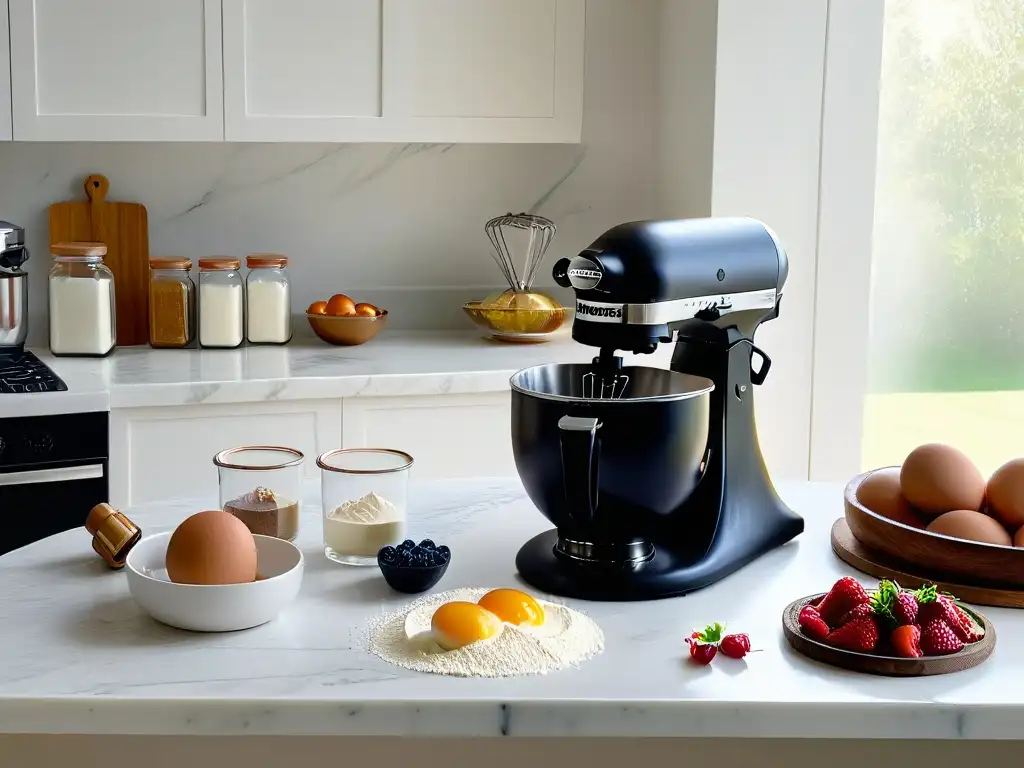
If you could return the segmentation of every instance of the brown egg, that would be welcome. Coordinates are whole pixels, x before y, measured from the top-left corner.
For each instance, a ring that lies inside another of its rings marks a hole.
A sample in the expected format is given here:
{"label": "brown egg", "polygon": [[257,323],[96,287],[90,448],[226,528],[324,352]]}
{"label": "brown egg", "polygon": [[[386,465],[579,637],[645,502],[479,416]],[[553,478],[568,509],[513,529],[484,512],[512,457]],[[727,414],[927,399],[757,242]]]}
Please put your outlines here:
{"label": "brown egg", "polygon": [[857,499],[867,509],[891,520],[910,526],[923,529],[927,523],[911,506],[903,496],[900,485],[900,470],[896,468],[888,468],[873,472],[861,482],[857,490]]}
{"label": "brown egg", "polygon": [[1013,545],[1016,547],[1024,547],[1024,525],[1015,533],[1013,540]]}
{"label": "brown egg", "polygon": [[327,314],[327,301],[317,301],[308,306],[307,314],[323,315]]}
{"label": "brown egg", "polygon": [[955,448],[943,444],[933,443],[920,446],[908,455],[901,468],[900,481],[904,497],[926,517],[931,518],[953,510],[968,510],[977,511],[981,508],[985,491],[985,481],[981,474],[968,457]]}
{"label": "brown egg", "polygon": [[336,294],[329,299],[326,304],[326,314],[334,316],[346,316],[355,314],[355,304],[351,298],[343,294]]}
{"label": "brown egg", "polygon": [[379,311],[376,306],[368,303],[360,303],[355,305],[354,310],[356,315],[374,317],[378,315]]}
{"label": "brown egg", "polygon": [[1017,458],[1006,463],[996,470],[988,481],[986,492],[987,510],[1010,530],[1017,530],[1024,525],[1024,458]]}
{"label": "brown egg", "polygon": [[237,518],[226,512],[214,510],[194,514],[179,525],[168,542],[166,557],[166,568],[171,581],[179,584],[218,585],[252,582],[256,579],[257,555],[255,541],[249,529]]}
{"label": "brown egg", "polygon": [[1007,546],[1011,546],[1011,537],[998,521],[984,514],[969,510],[954,510],[941,515],[933,520],[927,527],[928,532],[941,534],[955,538]]}

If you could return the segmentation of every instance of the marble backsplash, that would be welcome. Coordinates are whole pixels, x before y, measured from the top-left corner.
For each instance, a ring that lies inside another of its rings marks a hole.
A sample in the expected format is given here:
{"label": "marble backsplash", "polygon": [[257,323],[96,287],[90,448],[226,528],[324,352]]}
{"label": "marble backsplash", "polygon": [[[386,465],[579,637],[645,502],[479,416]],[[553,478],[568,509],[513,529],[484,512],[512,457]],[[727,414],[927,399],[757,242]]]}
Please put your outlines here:
{"label": "marble backsplash", "polygon": [[[299,312],[312,301],[340,291],[388,307],[393,327],[467,327],[458,305],[504,286],[482,227],[488,218],[509,211],[530,211],[552,218],[559,228],[545,264],[580,250],[611,225],[655,215],[654,119],[656,76],[656,1],[594,0],[588,4],[587,78],[583,145],[293,144],[0,144],[0,217],[27,227],[32,257],[28,264],[34,339],[45,329],[46,300],[45,281],[49,266],[47,209],[52,202],[82,198],[83,177],[95,171],[109,176],[110,199],[144,203],[148,207],[151,254],[191,256],[279,251],[292,257],[293,309]],[[549,269],[543,269],[540,282],[551,286]]]}

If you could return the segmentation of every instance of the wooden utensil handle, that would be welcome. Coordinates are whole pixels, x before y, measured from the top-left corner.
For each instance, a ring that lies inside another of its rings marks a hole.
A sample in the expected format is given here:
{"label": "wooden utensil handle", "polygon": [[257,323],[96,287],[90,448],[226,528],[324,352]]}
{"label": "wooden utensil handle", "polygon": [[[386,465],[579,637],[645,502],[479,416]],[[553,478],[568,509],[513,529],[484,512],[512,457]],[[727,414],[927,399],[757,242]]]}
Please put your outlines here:
{"label": "wooden utensil handle", "polygon": [[86,179],[84,185],[85,191],[90,201],[94,203],[103,203],[109,190],[109,182],[107,178],[101,174],[91,174]]}

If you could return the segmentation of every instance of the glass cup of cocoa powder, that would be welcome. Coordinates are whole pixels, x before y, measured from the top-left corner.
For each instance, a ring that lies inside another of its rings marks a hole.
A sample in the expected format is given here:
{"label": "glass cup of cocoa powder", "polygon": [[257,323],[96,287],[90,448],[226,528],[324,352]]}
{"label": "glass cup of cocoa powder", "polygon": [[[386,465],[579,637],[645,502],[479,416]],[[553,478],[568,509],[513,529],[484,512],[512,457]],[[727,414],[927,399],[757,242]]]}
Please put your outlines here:
{"label": "glass cup of cocoa powder", "polygon": [[213,461],[218,470],[220,508],[240,519],[252,533],[292,540],[297,536],[299,527],[303,453],[295,449],[277,446],[241,446],[218,452]]}

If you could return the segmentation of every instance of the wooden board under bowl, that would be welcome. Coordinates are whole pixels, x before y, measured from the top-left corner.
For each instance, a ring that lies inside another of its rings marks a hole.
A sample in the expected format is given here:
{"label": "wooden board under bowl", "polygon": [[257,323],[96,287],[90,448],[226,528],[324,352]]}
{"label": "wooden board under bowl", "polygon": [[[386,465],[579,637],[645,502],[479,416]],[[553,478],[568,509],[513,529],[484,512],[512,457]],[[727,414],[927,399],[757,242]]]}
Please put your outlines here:
{"label": "wooden board under bowl", "polygon": [[926,572],[918,566],[869,549],[853,535],[845,518],[838,518],[833,525],[830,538],[833,551],[839,558],[858,570],[881,579],[891,579],[907,589],[915,589],[928,584],[934,584],[940,591],[949,593],[969,603],[1010,608],[1024,608],[1024,590],[1002,589],[947,580]]}
{"label": "wooden board under bowl", "polygon": [[1007,589],[1024,588],[1024,548],[996,545],[970,541],[933,533],[896,522],[867,509],[857,498],[857,491],[861,483],[879,469],[856,476],[848,483],[844,491],[845,517],[854,536],[869,549],[914,565],[939,578]]}
{"label": "wooden board under bowl", "polygon": [[822,663],[854,671],[877,675],[907,677],[948,674],[962,671],[979,665],[991,655],[996,643],[995,628],[985,616],[966,605],[961,606],[984,631],[983,637],[956,653],[942,656],[910,658],[855,652],[833,647],[807,637],[801,632],[798,619],[801,609],[810,602],[821,597],[820,593],[799,598],[786,607],[782,617],[783,631],[787,641],[799,653]]}

